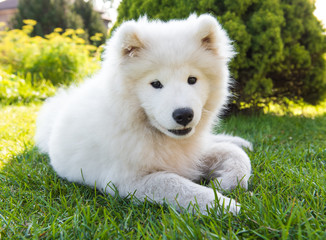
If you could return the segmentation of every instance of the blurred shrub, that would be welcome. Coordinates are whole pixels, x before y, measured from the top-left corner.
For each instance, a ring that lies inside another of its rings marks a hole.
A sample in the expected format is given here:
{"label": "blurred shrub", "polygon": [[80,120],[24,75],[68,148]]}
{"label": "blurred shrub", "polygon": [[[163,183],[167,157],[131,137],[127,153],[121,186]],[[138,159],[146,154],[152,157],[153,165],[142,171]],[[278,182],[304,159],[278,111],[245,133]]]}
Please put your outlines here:
{"label": "blurred shrub", "polygon": [[81,28],[76,30],[68,29],[63,33],[61,28],[56,28],[53,32],[47,35],[43,38],[38,36],[32,37],[30,35],[36,22],[33,20],[24,20],[25,25],[22,30],[17,29],[0,31],[0,50],[1,54],[0,63],[7,71],[12,72],[24,78],[29,74],[32,84],[37,84],[43,80],[50,80],[53,85],[66,84],[83,79],[85,77],[90,75],[99,68],[99,64],[101,47],[98,48],[94,46],[85,44],[85,41],[78,36],[85,33]]}
{"label": "blurred shrub", "polygon": [[49,81],[42,80],[36,85],[32,85],[29,75],[28,75],[26,80],[18,77],[13,74],[9,74],[0,69],[0,105],[5,105],[21,103],[19,104],[25,104],[33,102],[39,102],[45,100],[47,97],[51,96],[55,93],[56,89]]}
{"label": "blurred shrub", "polygon": [[257,106],[261,103],[264,104],[271,100],[275,101],[303,99],[307,102],[315,104],[324,99],[326,94],[326,62],[323,56],[326,52],[326,36],[320,23],[313,14],[314,8],[314,1],[306,0],[185,0],[171,0],[167,1],[155,0],[123,0],[118,9],[118,20],[116,26],[120,24],[125,20],[136,19],[143,15],[147,15],[151,19],[157,19],[168,20],[174,18],[180,19],[188,17],[192,13],[209,13],[216,17],[234,41],[234,46],[238,54],[230,64],[232,75],[236,81],[233,91],[238,100],[236,104],[240,107],[241,102]]}

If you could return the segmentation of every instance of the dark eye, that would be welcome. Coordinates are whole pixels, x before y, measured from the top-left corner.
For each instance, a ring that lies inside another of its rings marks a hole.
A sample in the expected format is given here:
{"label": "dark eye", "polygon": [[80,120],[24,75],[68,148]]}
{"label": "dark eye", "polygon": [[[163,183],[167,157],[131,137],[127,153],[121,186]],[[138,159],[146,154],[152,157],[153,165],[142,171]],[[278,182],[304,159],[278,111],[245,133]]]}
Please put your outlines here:
{"label": "dark eye", "polygon": [[151,84],[153,88],[158,89],[163,88],[163,86],[160,81],[156,80],[158,81],[154,81],[149,84]]}
{"label": "dark eye", "polygon": [[193,85],[197,82],[197,78],[192,76],[191,76],[189,77],[188,78],[188,84]]}

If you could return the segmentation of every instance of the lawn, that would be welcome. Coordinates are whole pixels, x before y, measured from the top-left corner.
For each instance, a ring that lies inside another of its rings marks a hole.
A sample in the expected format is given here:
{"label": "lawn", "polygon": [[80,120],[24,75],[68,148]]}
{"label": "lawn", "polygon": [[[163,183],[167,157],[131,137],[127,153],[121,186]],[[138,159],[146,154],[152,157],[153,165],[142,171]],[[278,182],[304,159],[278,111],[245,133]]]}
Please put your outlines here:
{"label": "lawn", "polygon": [[14,155],[20,152],[24,149],[30,147],[33,143],[33,137],[35,129],[35,123],[37,112],[39,105],[30,104],[26,106],[25,105],[9,106],[0,106],[0,167]]}
{"label": "lawn", "polygon": [[39,153],[33,146],[33,136],[36,112],[40,105],[30,105],[26,106],[6,106],[0,108],[0,161],[2,165],[0,172],[0,239],[12,238],[17,239],[31,238],[96,239],[245,239],[326,239],[326,190],[326,115],[309,118],[271,115],[247,116],[242,115],[225,118],[216,130],[241,136],[253,142],[255,150],[248,153],[252,161],[253,169],[248,192],[238,189],[224,194],[237,199],[242,205],[241,212],[237,217],[230,214],[218,216],[213,211],[207,216],[195,215],[185,212],[179,213],[169,206],[162,206],[148,202],[135,204],[130,199],[104,195],[91,188],[67,182],[56,175],[49,165],[48,157]]}

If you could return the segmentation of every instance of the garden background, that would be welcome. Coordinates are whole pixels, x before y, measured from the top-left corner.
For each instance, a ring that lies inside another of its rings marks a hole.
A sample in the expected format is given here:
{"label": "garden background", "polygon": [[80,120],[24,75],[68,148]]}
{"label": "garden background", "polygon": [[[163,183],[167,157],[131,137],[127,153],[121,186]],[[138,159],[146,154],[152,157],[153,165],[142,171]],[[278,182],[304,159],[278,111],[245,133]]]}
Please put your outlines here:
{"label": "garden background", "polygon": [[[155,0],[123,0],[118,9],[118,17],[112,29],[106,29],[98,13],[93,10],[92,1],[74,0],[19,0],[17,13],[7,25],[0,25],[0,239],[15,238],[111,239],[115,238],[176,239],[223,239],[326,239],[326,197],[326,176],[325,172],[326,154],[326,41],[325,28],[314,15],[314,0]],[[78,84],[99,70],[104,41],[123,20],[134,19],[145,14],[151,19],[161,19],[184,18],[194,12],[199,14],[208,12],[217,18],[233,40],[234,48],[238,53],[230,66],[235,83],[231,90],[235,96],[229,104],[229,109],[215,130],[240,136],[253,142],[254,150],[248,153],[252,161],[253,169],[248,191],[238,189],[223,194],[238,200],[242,207],[239,216],[228,214],[217,215],[217,209],[206,216],[184,212],[180,213],[166,205],[162,206],[148,202],[138,204],[128,198],[104,195],[91,188],[67,182],[56,175],[49,165],[48,156],[40,154],[34,146],[33,138],[37,113],[46,98],[55,94],[58,88],[65,88],[71,84]]]}

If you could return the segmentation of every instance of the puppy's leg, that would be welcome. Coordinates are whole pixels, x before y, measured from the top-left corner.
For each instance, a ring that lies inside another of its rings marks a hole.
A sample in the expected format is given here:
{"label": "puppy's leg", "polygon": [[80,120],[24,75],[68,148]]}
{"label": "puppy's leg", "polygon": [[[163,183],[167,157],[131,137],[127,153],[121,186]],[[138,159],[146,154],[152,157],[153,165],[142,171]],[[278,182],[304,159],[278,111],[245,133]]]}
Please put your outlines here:
{"label": "puppy's leg", "polygon": [[214,143],[208,150],[205,154],[202,159],[202,166],[205,177],[208,180],[217,180],[219,184],[222,189],[229,190],[235,188],[239,183],[241,187],[248,189],[248,181],[250,176],[251,170],[251,165],[250,160],[246,153],[238,146],[234,144],[225,142],[224,143]]}
{"label": "puppy's leg", "polygon": [[248,149],[252,151],[253,149],[252,143],[242,138],[235,136],[225,135],[227,134],[223,134],[213,135],[213,133],[210,137],[213,142],[227,142],[232,143],[240,147],[248,148]]}
{"label": "puppy's leg", "polygon": [[215,199],[215,195],[213,189],[199,185],[191,181],[176,174],[167,172],[157,172],[145,176],[138,180],[134,181],[130,184],[119,188],[119,192],[124,195],[135,192],[135,197],[143,201],[146,197],[155,202],[162,203],[165,201],[177,207],[187,208],[190,203],[197,203],[202,214],[207,214],[206,207],[211,208],[214,206],[215,201],[222,206],[223,204],[226,210],[229,206],[229,211],[234,214],[238,213],[240,209],[239,204],[237,207],[235,200],[228,198],[217,192],[217,199]]}

